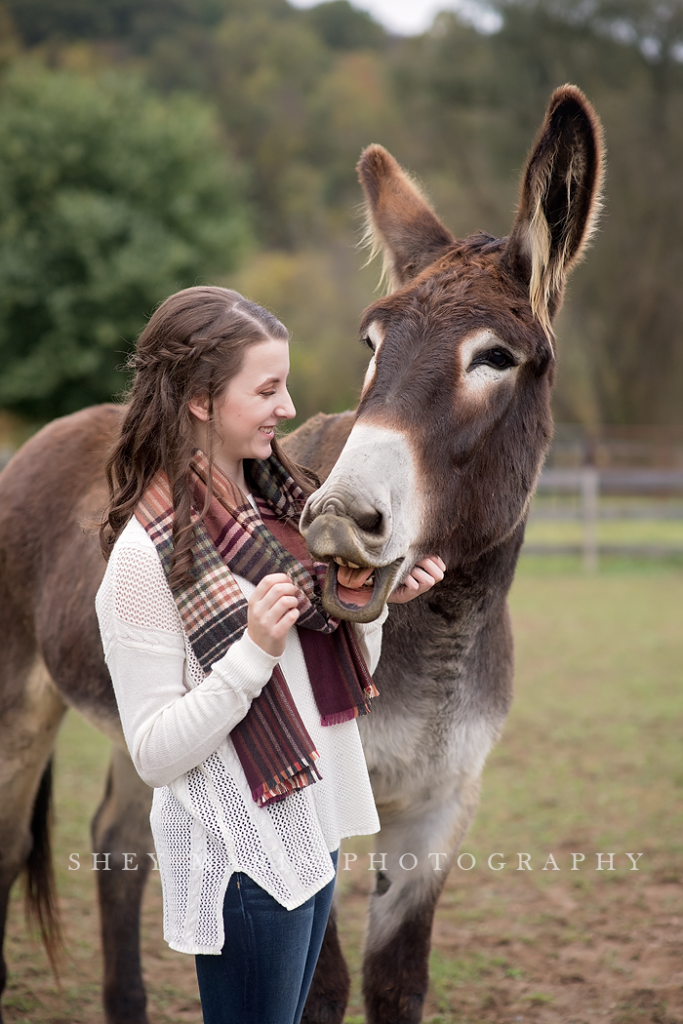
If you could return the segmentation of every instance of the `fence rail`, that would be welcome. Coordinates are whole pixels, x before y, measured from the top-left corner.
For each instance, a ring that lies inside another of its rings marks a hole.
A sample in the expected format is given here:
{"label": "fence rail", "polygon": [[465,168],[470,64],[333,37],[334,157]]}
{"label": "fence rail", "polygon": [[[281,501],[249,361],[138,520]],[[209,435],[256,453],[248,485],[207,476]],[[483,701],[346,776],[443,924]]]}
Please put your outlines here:
{"label": "fence rail", "polygon": [[646,494],[665,495],[678,493],[683,494],[683,470],[645,469],[597,469],[591,466],[578,469],[546,469],[542,473],[537,486],[538,491],[572,492],[582,491],[589,480],[588,487],[598,486],[600,493],[629,495]]}
{"label": "fence rail", "polygon": [[581,554],[586,571],[596,571],[600,554],[663,558],[683,555],[683,547],[658,544],[600,544],[598,537],[598,522],[606,518],[664,518],[683,519],[683,507],[648,508],[640,511],[631,509],[627,516],[611,510],[601,509],[600,498],[604,496],[663,499],[683,495],[683,471],[675,469],[598,469],[592,466],[575,469],[548,468],[542,473],[537,486],[537,495],[577,495],[578,507],[563,510],[543,509],[541,502],[532,507],[532,521],[555,519],[579,519],[582,523],[582,544],[526,544],[524,550],[528,554]]}

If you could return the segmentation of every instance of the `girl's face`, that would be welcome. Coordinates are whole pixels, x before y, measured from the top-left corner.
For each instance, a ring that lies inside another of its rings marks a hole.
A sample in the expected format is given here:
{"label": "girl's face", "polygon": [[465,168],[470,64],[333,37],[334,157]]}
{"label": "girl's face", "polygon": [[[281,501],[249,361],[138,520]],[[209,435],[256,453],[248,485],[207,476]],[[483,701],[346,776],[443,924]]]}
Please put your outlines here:
{"label": "girl's face", "polygon": [[[296,412],[286,386],[289,369],[289,348],[286,340],[269,339],[249,346],[246,350],[242,368],[213,402],[214,440],[214,457],[216,462],[233,480],[242,478],[241,461],[246,458],[263,460],[269,456],[276,426],[280,420],[293,418]],[[190,410],[198,420],[208,426],[208,398],[199,395],[189,403]]]}

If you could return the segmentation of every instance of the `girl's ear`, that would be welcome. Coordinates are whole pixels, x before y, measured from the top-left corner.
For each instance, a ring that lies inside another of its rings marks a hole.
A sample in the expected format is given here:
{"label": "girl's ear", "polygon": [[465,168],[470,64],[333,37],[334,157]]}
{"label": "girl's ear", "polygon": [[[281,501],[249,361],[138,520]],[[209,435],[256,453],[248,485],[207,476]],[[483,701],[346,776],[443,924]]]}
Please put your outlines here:
{"label": "girl's ear", "polygon": [[188,401],[188,409],[198,420],[205,423],[209,421],[210,417],[210,400],[208,394],[198,394]]}

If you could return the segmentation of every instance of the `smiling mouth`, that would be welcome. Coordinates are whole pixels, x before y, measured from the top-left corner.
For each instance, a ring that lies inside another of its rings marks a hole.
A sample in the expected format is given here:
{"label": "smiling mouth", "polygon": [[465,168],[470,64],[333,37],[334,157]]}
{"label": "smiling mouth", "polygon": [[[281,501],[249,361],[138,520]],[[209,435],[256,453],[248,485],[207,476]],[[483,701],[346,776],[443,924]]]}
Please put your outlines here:
{"label": "smiling mouth", "polygon": [[359,622],[369,622],[375,620],[381,613],[403,564],[403,558],[398,559],[388,565],[380,567],[360,566],[336,557],[329,564],[323,592],[323,603],[327,611],[336,617]]}

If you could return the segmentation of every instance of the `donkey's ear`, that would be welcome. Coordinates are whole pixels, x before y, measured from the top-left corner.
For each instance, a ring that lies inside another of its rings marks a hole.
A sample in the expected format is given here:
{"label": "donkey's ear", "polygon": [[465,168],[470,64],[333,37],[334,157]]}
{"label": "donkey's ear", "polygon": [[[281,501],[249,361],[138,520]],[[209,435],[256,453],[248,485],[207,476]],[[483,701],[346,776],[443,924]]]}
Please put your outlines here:
{"label": "donkey's ear", "polygon": [[571,85],[565,85],[554,92],[535,144],[528,159],[522,181],[518,214],[512,229],[508,245],[509,260],[516,274],[528,285],[533,312],[547,330],[561,303],[566,275],[580,258],[595,228],[600,206],[600,196],[603,174],[603,145],[601,124],[591,105],[579,89]]}
{"label": "donkey's ear", "polygon": [[366,199],[367,226],[366,241],[372,246],[372,256],[382,250],[384,257],[384,274],[391,288],[399,287],[407,283],[433,262],[454,242],[454,238],[438,219],[417,186],[389,153],[380,145],[372,145],[363,151],[357,169]]}

